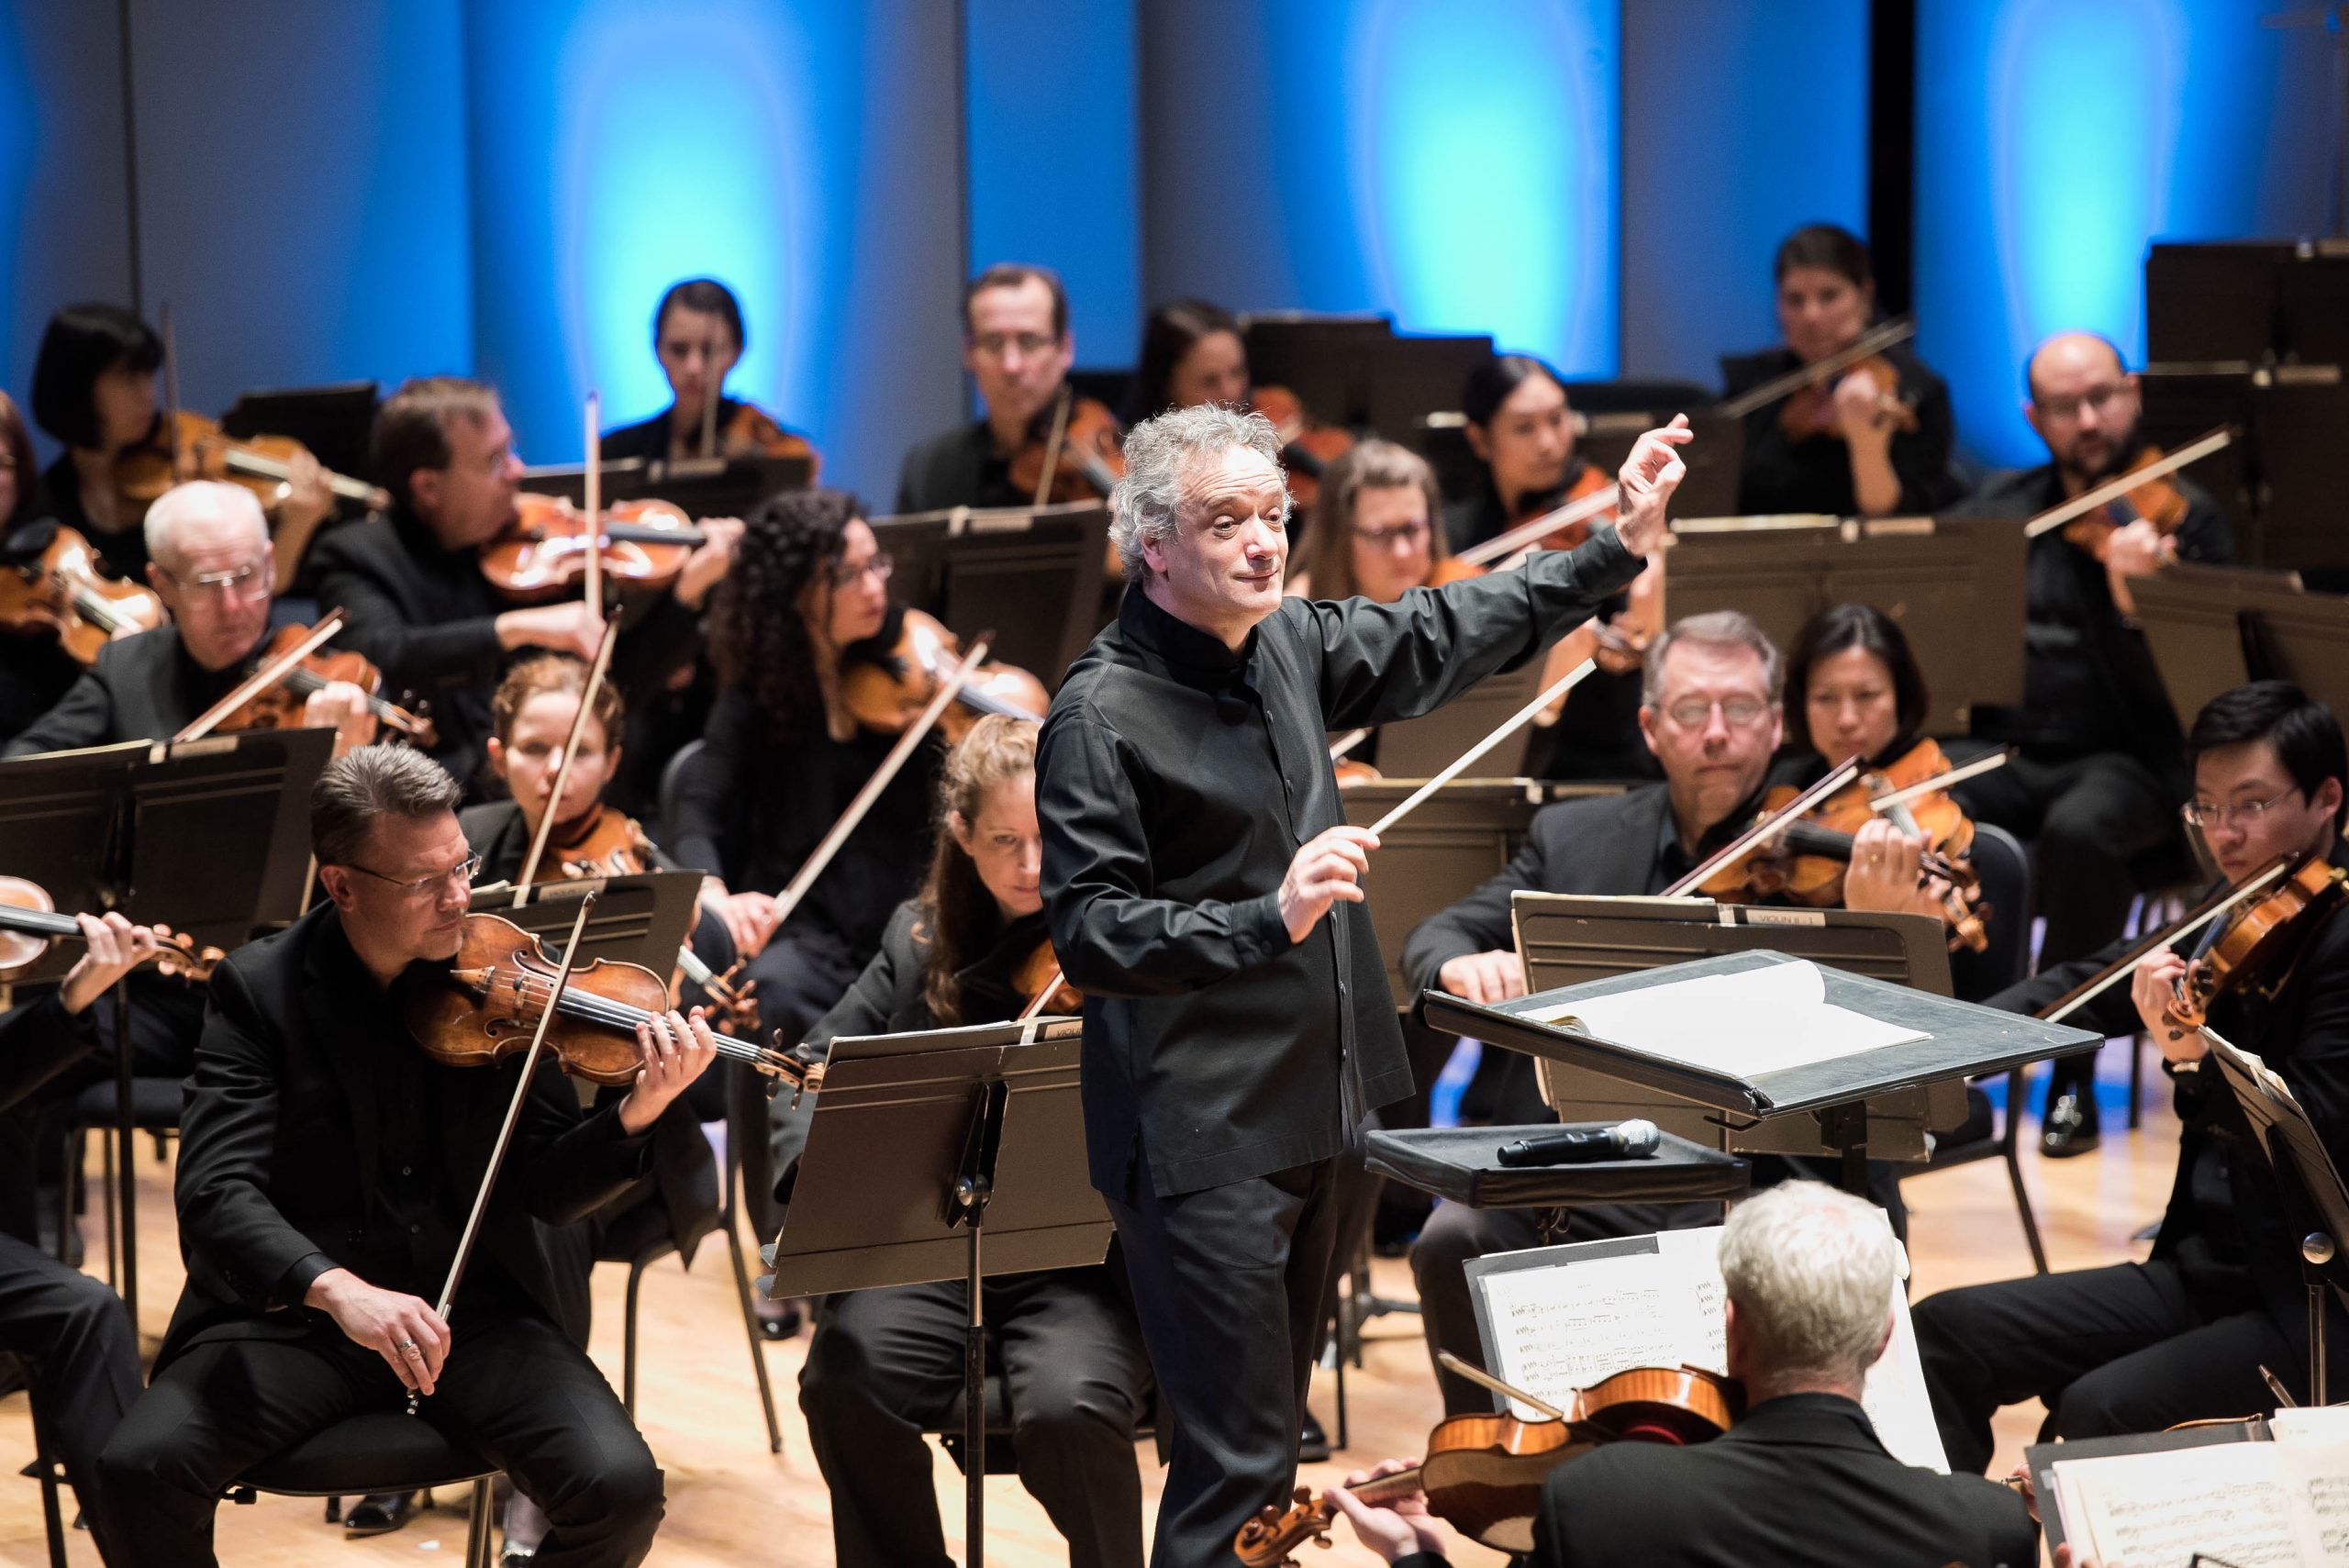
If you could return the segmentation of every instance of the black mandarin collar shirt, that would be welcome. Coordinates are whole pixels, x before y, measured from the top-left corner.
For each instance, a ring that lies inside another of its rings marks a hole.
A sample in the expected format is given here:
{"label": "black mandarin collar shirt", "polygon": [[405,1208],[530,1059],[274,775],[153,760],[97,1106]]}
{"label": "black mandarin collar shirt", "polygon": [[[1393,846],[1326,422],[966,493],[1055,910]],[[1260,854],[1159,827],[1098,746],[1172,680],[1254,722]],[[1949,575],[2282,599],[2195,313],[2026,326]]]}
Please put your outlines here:
{"label": "black mandarin collar shirt", "polygon": [[1411,1073],[1365,906],[1339,902],[1301,943],[1292,943],[1278,907],[1278,887],[1299,846],[1343,819],[1326,732],[1418,717],[1565,633],[1635,575],[1640,564],[1608,527],[1574,552],[1539,552],[1523,570],[1408,594],[1394,606],[1285,599],[1236,652],[1136,593],[1072,668],[1040,739],[1038,786],[1047,916],[1068,979],[1086,995],[1083,1084],[1092,1180],[1110,1195],[1174,1195],[1328,1159],[1347,1146],[1366,1110],[1408,1093]]}

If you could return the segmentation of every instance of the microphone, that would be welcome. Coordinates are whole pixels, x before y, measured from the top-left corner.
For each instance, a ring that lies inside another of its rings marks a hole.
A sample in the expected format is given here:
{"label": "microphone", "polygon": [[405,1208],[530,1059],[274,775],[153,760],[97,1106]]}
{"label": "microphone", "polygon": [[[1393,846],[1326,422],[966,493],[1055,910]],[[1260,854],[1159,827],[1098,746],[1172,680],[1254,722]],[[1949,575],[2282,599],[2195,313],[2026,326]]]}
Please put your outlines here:
{"label": "microphone", "polygon": [[1633,1118],[1610,1128],[1561,1132],[1515,1140],[1499,1146],[1497,1158],[1503,1167],[1519,1167],[1594,1162],[1609,1160],[1652,1157],[1660,1146],[1660,1131],[1651,1120]]}

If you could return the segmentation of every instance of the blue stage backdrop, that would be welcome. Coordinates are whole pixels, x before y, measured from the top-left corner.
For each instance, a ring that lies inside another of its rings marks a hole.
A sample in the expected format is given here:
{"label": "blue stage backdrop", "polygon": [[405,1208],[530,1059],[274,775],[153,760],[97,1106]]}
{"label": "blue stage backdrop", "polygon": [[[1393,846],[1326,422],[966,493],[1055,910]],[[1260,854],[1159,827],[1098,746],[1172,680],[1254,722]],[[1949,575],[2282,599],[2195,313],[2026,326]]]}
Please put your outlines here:
{"label": "blue stage backdrop", "polygon": [[1915,296],[1921,353],[1952,382],[1961,443],[1985,462],[2033,464],[2045,454],[2021,415],[2021,368],[2032,345],[2056,330],[2088,328],[2113,338],[2136,365],[2143,359],[2143,263],[2150,241],[2321,232],[2323,222],[2326,35],[2262,27],[2262,13],[2281,9],[2241,0],[1920,0]]}
{"label": "blue stage backdrop", "polygon": [[1620,11],[1616,0],[1472,0],[1433,6],[1407,0],[1296,0],[1246,8],[1204,0],[1164,0],[1143,7],[1144,257],[1147,297],[1198,295],[1239,309],[1389,312],[1405,329],[1490,332],[1504,344],[1545,355],[1574,375],[1612,375],[1618,364]]}

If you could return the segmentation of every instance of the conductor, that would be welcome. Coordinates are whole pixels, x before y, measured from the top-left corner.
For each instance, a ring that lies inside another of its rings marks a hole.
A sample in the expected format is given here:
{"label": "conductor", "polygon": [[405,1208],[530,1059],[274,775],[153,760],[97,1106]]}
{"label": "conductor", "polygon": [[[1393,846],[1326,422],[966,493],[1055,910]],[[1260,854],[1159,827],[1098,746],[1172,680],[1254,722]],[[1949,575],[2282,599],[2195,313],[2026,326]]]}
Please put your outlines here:
{"label": "conductor", "polygon": [[1557,639],[1631,581],[1664,536],[1665,502],[1682,476],[1686,420],[1642,437],[1623,466],[1621,519],[1572,551],[1537,552],[1523,569],[1406,594],[1393,606],[1282,597],[1289,506],[1274,427],[1259,416],[1206,405],[1144,421],[1129,435],[1110,527],[1130,585],[1119,616],[1069,671],[1041,732],[1038,768],[1046,906],[1056,954],[1086,999],[1083,1076],[1090,1173],[1119,1230],[1147,1348],[1176,1430],[1152,1562],[1166,1566],[1227,1562],[1237,1528],[1293,1482],[1301,1411],[1337,1240],[1334,1192],[1369,1111],[1408,1092],[1410,1073],[1361,886],[1377,840],[1344,823],[1325,732],[1418,717]]}

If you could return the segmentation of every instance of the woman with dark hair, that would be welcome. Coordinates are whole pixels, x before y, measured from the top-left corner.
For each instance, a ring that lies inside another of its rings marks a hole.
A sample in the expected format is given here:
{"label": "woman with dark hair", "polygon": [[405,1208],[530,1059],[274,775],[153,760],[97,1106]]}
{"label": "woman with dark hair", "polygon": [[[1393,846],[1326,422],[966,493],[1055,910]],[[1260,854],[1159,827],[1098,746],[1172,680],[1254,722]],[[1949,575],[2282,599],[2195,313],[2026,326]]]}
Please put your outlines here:
{"label": "woman with dark hair", "polygon": [[[818,1051],[836,1038],[907,1032],[1012,1019],[1028,1005],[1016,979],[1023,964],[1048,945],[1040,881],[1041,843],[1034,795],[1035,723],[996,715],[981,719],[943,762],[934,849],[918,893],[894,911],[882,947],[846,995],[805,1037]],[[982,1312],[1008,1389],[1020,1479],[1064,1537],[1076,1568],[1141,1568],[1141,1485],[1131,1444],[1150,1391],[1150,1373],[1120,1265],[1107,1265],[994,1277],[983,1285]],[[968,1301],[962,1279],[831,1296],[822,1302],[799,1386],[811,1447],[830,1490],[835,1554],[842,1568],[947,1562],[922,1430],[945,1421],[960,1396]],[[805,1142],[807,1111],[784,1097],[770,1104],[773,1165],[788,1177]]]}
{"label": "woman with dark hair", "polygon": [[[796,1039],[833,1005],[879,948],[896,906],[919,882],[929,841],[930,787],[941,746],[932,739],[899,771],[784,923],[770,934],[775,895],[786,885],[892,749],[896,735],[863,727],[844,702],[843,677],[852,663],[882,658],[896,640],[903,614],[891,606],[886,585],[892,565],[852,495],[823,489],[777,495],[748,520],[736,564],[715,595],[711,643],[721,684],[698,751],[687,758],[676,784],[674,818],[663,825],[666,847],[678,862],[717,876],[716,906],[756,984],[763,1025]],[[745,1148],[746,1181],[754,1208],[769,1208],[763,1146]],[[763,1211],[755,1229],[773,1234]]]}
{"label": "woman with dark hair", "polygon": [[1239,322],[1228,310],[1200,299],[1181,299],[1163,304],[1152,312],[1145,325],[1133,380],[1120,415],[1127,427],[1167,410],[1208,404],[1243,405],[1251,392],[1250,370]]}
{"label": "woman with dark hair", "polygon": [[[1964,491],[1950,467],[1954,425],[1947,386],[1904,342],[1809,388],[1754,408],[1745,418],[1739,507],[1747,514],[1814,513],[1848,517],[1932,513],[1954,504]],[[1876,295],[1871,263],[1862,241],[1840,227],[1820,224],[1801,228],[1781,243],[1774,262],[1776,312],[1786,346],[1749,355],[1723,357],[1726,394],[1731,397],[1849,348],[1875,323]],[[1898,385],[1887,384],[1886,365]]]}
{"label": "woman with dark hair", "polygon": [[[1454,554],[1530,518],[1605,488],[1613,479],[1576,451],[1575,418],[1562,375],[1545,361],[1528,354],[1499,354],[1471,373],[1461,394],[1466,439],[1484,468],[1485,484],[1476,493],[1449,504],[1444,513],[1450,550]],[[1639,730],[1641,654],[1628,637],[1635,603],[1649,604],[1662,589],[1661,556],[1651,561],[1629,591],[1609,597],[1603,613],[1617,635],[1602,639],[1593,628],[1578,628],[1553,648],[1547,673],[1553,680],[1588,657],[1599,666],[1570,694],[1562,710],[1544,717],[1530,765],[1549,777],[1563,779],[1650,779],[1661,773]]]}
{"label": "woman with dark hair", "polygon": [[[672,406],[648,419],[605,432],[600,446],[606,460],[639,459],[662,462],[695,457],[804,456],[819,461],[803,436],[784,428],[753,403],[724,395],[723,384],[747,347],[747,332],[738,299],[723,284],[707,277],[681,281],[666,290],[656,309],[653,326],[654,349],[673,395]],[[710,396],[718,399],[713,415],[705,420]]]}
{"label": "woman with dark hair", "polygon": [[[0,570],[37,561],[54,539],[55,523],[43,513],[33,447],[22,415],[13,398],[0,392]],[[7,637],[0,662],[0,744],[13,739],[52,707],[78,680],[83,670],[53,633],[37,628]]]}
{"label": "woman with dark hair", "polygon": [[155,382],[164,356],[161,339],[133,311],[108,304],[84,304],[62,308],[49,321],[37,353],[30,409],[38,425],[65,449],[42,475],[43,502],[50,515],[85,536],[111,571],[133,582],[143,582],[148,557],[141,528],[143,509],[117,495],[115,462],[123,453],[151,439],[159,423]]}

